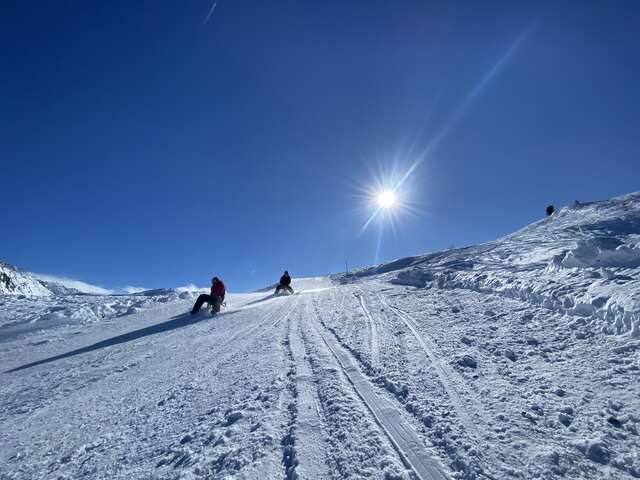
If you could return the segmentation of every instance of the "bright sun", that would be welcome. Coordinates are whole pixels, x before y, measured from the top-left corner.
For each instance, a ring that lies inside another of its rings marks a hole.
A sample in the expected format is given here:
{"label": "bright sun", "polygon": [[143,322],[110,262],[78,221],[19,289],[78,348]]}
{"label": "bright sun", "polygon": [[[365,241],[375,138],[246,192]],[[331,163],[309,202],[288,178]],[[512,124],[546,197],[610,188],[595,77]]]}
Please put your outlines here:
{"label": "bright sun", "polygon": [[381,208],[387,209],[393,207],[396,202],[396,197],[394,191],[388,190],[380,193],[377,198],[378,203]]}

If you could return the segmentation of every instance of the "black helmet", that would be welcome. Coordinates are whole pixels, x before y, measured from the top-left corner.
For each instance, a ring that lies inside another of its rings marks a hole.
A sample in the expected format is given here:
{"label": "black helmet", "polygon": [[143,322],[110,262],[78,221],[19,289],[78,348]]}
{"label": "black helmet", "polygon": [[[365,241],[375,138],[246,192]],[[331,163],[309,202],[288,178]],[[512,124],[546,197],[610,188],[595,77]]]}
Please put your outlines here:
{"label": "black helmet", "polygon": [[289,274],[287,270],[286,271],[285,269],[284,274],[288,276]]}
{"label": "black helmet", "polygon": [[212,279],[213,284],[214,283],[219,281],[219,278],[216,276],[215,275]]}

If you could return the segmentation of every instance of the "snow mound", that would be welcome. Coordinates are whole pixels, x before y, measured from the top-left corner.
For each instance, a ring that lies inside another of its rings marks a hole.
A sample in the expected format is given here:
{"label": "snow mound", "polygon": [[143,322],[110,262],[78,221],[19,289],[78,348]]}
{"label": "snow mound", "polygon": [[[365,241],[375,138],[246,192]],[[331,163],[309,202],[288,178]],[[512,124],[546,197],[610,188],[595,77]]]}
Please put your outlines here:
{"label": "snow mound", "polygon": [[[563,208],[551,217],[536,222],[508,236],[486,244],[397,260],[393,262],[356,271],[354,277],[381,275],[391,283],[421,288],[464,289],[500,295],[533,303],[576,318],[586,319],[590,326],[609,334],[640,336],[640,192],[599,202],[579,203]],[[350,281],[344,275],[340,281]]]}
{"label": "snow mound", "polygon": [[0,298],[0,340],[11,338],[25,333],[58,327],[62,325],[86,325],[93,324],[114,318],[135,314],[142,311],[152,309],[160,306],[191,299],[196,296],[197,292],[168,289],[162,289],[135,295],[67,295],[32,296],[10,295]]}
{"label": "snow mound", "polygon": [[625,244],[617,238],[613,237],[596,237],[583,240],[579,240],[577,246],[573,249],[564,254],[555,256],[552,262],[554,266],[567,268],[604,267],[635,268],[640,267],[640,243],[632,244]]}

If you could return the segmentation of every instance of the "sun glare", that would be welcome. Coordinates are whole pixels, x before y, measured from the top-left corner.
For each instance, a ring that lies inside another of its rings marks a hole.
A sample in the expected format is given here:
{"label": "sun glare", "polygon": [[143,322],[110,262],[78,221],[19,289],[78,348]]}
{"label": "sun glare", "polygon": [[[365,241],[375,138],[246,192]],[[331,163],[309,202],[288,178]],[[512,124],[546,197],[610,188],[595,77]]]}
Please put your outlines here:
{"label": "sun glare", "polygon": [[380,192],[377,199],[379,206],[382,208],[388,209],[394,206],[396,202],[396,197],[394,192],[390,190]]}
{"label": "sun glare", "polygon": [[378,160],[378,170],[370,172],[372,177],[368,184],[355,185],[359,192],[360,208],[365,211],[368,217],[360,230],[359,235],[363,234],[374,221],[383,229],[390,229],[395,232],[403,218],[410,214],[416,214],[420,212],[415,208],[416,202],[412,192],[410,178],[419,163],[415,161],[408,170],[400,168],[400,164],[409,162],[399,158],[400,153],[392,157]]}

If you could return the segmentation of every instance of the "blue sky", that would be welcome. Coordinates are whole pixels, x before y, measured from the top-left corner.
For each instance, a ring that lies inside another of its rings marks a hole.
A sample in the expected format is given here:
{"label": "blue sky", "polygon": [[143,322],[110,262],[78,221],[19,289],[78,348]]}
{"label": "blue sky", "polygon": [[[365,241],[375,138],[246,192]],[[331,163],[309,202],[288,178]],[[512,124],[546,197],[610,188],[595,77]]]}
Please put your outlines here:
{"label": "blue sky", "polygon": [[[28,270],[76,278],[111,288],[133,285],[149,287],[207,284],[214,273],[224,278],[230,290],[245,291],[272,283],[286,267],[293,275],[317,275],[343,270],[345,258],[354,266],[494,239],[542,217],[546,205],[607,198],[639,189],[640,40],[636,28],[640,21],[638,2],[343,2],[220,0],[207,23],[210,1],[3,2],[0,18],[1,59],[0,147],[2,204],[0,258]],[[373,208],[361,194],[378,179],[390,183],[419,162],[397,193],[413,206],[412,212],[398,210],[395,230],[376,222],[360,233]],[[383,227],[382,242],[377,253],[378,232]]]}

